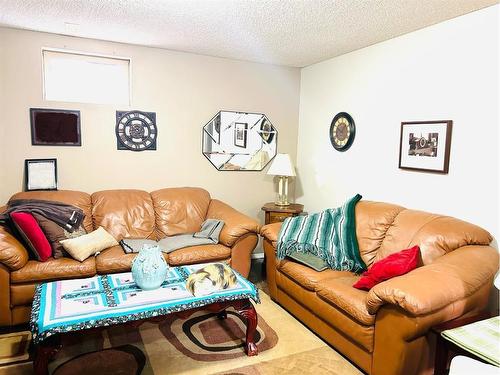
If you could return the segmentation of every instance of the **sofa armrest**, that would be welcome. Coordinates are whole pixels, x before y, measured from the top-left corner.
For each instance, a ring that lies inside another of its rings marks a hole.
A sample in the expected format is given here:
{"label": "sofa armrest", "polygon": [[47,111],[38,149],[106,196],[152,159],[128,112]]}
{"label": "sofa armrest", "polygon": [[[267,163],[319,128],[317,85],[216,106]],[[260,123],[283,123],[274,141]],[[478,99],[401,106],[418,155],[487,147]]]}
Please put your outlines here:
{"label": "sofa armrest", "polygon": [[207,214],[207,218],[223,220],[225,224],[220,234],[219,241],[226,246],[232,247],[238,239],[246,234],[251,233],[259,234],[260,225],[257,221],[243,214],[226,204],[216,199],[212,199],[209,206]]}
{"label": "sofa armrest", "polygon": [[5,227],[0,226],[0,263],[6,266],[9,270],[14,271],[19,269],[23,267],[28,261],[29,256],[27,251],[21,243],[11,234],[7,231]]}
{"label": "sofa armrest", "polygon": [[277,223],[268,224],[262,227],[260,232],[261,236],[269,240],[274,247],[276,247],[279,234],[282,224],[282,222],[275,222]]}
{"label": "sofa armrest", "polygon": [[499,255],[497,250],[489,246],[464,246],[436,259],[433,263],[416,269],[405,275],[388,280],[377,285],[369,291],[366,302],[368,310],[371,314],[375,314],[383,304],[392,304],[398,306],[414,316],[432,313],[456,302],[467,298],[491,282],[498,269]]}

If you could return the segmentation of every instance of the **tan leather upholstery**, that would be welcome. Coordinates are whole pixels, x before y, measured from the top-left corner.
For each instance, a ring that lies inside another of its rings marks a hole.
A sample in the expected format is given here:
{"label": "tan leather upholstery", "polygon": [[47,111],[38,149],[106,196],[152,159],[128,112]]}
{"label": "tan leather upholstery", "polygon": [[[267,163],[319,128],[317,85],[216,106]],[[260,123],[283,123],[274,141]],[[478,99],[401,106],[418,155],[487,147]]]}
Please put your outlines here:
{"label": "tan leather upholstery", "polygon": [[95,258],[96,265],[96,269],[98,274],[105,274],[112,273],[127,272],[131,270],[131,264],[133,260],[138,254],[126,254],[120,246],[114,246],[104,250],[98,254]]}
{"label": "tan leather upholstery", "polygon": [[252,232],[246,234],[242,236],[236,241],[232,247],[231,252],[230,266],[237,271],[242,275],[248,276],[250,269],[251,264],[248,260],[256,246],[258,241],[258,237],[256,233]]}
{"label": "tan leather upholstery", "polygon": [[210,262],[224,260],[228,260],[231,255],[231,249],[221,244],[214,245],[207,245],[191,247],[188,247],[176,250],[168,254],[168,263],[173,266],[185,264],[192,264]]}
{"label": "tan leather upholstery", "polygon": [[157,231],[156,235],[158,239],[168,236],[172,236],[177,234],[192,233],[199,231],[203,222],[206,217],[209,204],[211,199],[209,194],[206,190],[199,188],[168,188],[155,191],[150,194],[154,205]]}
{"label": "tan leather upholstery", "polygon": [[96,274],[95,260],[92,256],[83,262],[81,262],[68,258],[57,258],[59,259],[49,258],[46,262],[41,262],[34,260],[29,260],[24,267],[16,271],[11,272],[11,284],[38,281],[42,281],[62,279],[88,277],[92,276]]}
{"label": "tan leather upholstery", "polygon": [[278,267],[279,271],[295,281],[300,285],[305,288],[312,291],[316,290],[316,287],[327,279],[351,276],[350,272],[330,270],[325,270],[321,272],[317,272],[311,268],[293,261],[283,260]]}
{"label": "tan leather upholstery", "polygon": [[61,190],[57,191],[34,191],[15,193],[9,200],[20,199],[36,199],[61,202],[66,204],[70,204],[83,210],[85,217],[83,224],[87,232],[93,231],[93,228],[91,211],[92,205],[91,198],[89,194],[83,192],[67,190]]}
{"label": "tan leather upholstery", "polygon": [[360,323],[364,325],[373,325],[375,321],[375,315],[370,314],[367,308],[366,299],[367,292],[351,287],[359,278],[359,276],[351,276],[347,277],[341,277],[333,279],[327,279],[317,284],[315,290],[317,295],[322,299],[332,305],[341,310]]}
{"label": "tan leather upholstery", "polygon": [[356,222],[356,232],[361,258],[368,267],[372,265],[389,228],[392,224],[395,218],[404,208],[400,206],[381,202],[361,201],[356,204],[355,212]]}
{"label": "tan leather upholstery", "polygon": [[242,236],[248,233],[259,233],[260,227],[256,221],[243,214],[226,204],[218,200],[214,199],[210,201],[210,203],[207,214],[207,218],[223,220],[225,224],[220,234],[220,242],[227,246],[232,247],[237,240]]}
{"label": "tan leather upholstery", "polygon": [[433,355],[432,336],[428,333],[432,327],[446,321],[463,317],[486,308],[493,278],[498,268],[499,252],[490,246],[491,237],[488,232],[476,226],[454,218],[413,210],[386,203],[360,201],[356,207],[356,231],[361,256],[368,266],[392,253],[417,245],[421,247],[423,261],[418,268],[405,275],[388,280],[377,285],[368,292],[358,290],[352,287],[359,277],[345,272],[329,271],[317,272],[293,261],[276,259],[276,243],[281,224],[266,225],[261,230],[266,258],[267,279],[271,297],[279,303],[366,372],[374,375],[397,374],[412,375],[432,372]]}
{"label": "tan leather upholstery", "polygon": [[99,192],[92,193],[92,215],[95,228],[101,226],[112,235],[118,241],[124,238],[154,238],[155,216],[152,200],[150,194],[144,191],[136,190],[108,190]]}
{"label": "tan leather upholstery", "polygon": [[[199,188],[173,188],[160,190],[150,193],[139,190],[112,190],[97,192],[91,195],[75,191],[53,191],[25,192],[16,194],[10,199],[35,199],[52,200],[74,205],[82,209],[85,214],[84,226],[89,233],[101,225],[119,241],[122,237],[159,239],[167,235],[198,231],[203,221],[209,217],[209,207],[211,207],[211,218],[219,218],[225,221],[220,245],[198,246],[178,250],[163,256],[172,265],[177,265],[215,261],[225,261],[246,278],[250,269],[250,257],[257,243],[259,226],[257,221],[242,214],[222,202],[211,200],[208,192]],[[125,254],[120,245],[109,248],[81,263],[70,258],[50,259],[43,263],[29,259],[29,253],[4,227],[0,226],[0,327],[28,322],[35,285],[40,282],[61,279],[89,277],[94,275],[129,271],[136,254]]]}
{"label": "tan leather upholstery", "polygon": [[413,271],[403,276],[391,279],[377,285],[368,292],[367,305],[370,313],[375,314],[381,306],[387,303],[397,305],[413,315],[421,315],[430,313],[440,309],[462,298],[473,294],[489,281],[498,269],[498,251],[488,246],[464,246],[435,260],[435,262],[424,267],[420,267]]}
{"label": "tan leather upholstery", "polygon": [[9,287],[10,283],[10,277],[9,270],[4,265],[0,264],[0,325],[2,326],[11,325],[12,320],[11,319],[11,311],[10,307],[11,304]]}
{"label": "tan leather upholstery", "polygon": [[29,256],[27,251],[20,243],[12,234],[8,232],[4,226],[0,226],[0,262],[11,270],[17,270],[21,268],[28,262]]}
{"label": "tan leather upholstery", "polygon": [[36,283],[28,283],[26,284],[11,284],[10,288],[11,302],[11,306],[16,306],[31,305],[35,291]]}

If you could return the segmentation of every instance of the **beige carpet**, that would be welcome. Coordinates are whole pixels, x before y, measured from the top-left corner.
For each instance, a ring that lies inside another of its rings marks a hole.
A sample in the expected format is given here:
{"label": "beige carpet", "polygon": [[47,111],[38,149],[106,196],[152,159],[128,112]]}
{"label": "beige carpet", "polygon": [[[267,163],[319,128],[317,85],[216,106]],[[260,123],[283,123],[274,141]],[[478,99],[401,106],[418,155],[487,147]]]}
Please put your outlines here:
{"label": "beige carpet", "polygon": [[[241,346],[244,335],[244,326],[235,314],[228,314],[228,320],[220,321],[206,313],[198,313],[185,320],[174,320],[159,324],[144,323],[139,329],[123,329],[117,327],[94,334],[80,334],[65,340],[63,348],[50,367],[51,371],[60,372],[79,354],[127,344],[132,344],[145,354],[146,362],[142,374],[146,375],[153,374],[240,374],[244,375],[271,374],[315,374],[360,374],[362,373],[289,314],[275,303],[274,304],[266,294],[261,293],[262,303],[255,306],[259,316],[259,355],[254,357],[245,356]],[[22,364],[0,366],[0,375],[17,375],[32,374],[30,362]]]}

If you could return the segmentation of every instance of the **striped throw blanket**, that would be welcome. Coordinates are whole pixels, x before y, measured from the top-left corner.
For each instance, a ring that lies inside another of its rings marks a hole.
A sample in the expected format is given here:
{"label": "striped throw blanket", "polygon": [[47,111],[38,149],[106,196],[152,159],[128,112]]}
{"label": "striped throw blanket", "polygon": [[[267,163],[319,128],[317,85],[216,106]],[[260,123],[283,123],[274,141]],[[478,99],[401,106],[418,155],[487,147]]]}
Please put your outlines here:
{"label": "striped throw blanket", "polygon": [[340,207],[333,209],[329,209],[310,215],[287,218],[283,223],[278,237],[277,254],[278,259],[282,259],[294,252],[301,252],[310,253],[321,258],[333,269],[360,273],[366,270],[366,266],[360,257],[355,228],[355,214],[354,209],[356,204],[362,197],[358,194],[348,200]]}

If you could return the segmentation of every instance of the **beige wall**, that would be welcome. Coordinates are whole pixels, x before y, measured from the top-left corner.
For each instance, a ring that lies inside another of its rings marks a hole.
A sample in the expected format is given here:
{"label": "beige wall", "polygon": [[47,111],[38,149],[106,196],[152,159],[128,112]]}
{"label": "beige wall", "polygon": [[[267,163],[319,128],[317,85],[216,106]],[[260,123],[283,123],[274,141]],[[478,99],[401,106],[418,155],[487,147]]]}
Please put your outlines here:
{"label": "beige wall", "polygon": [[[264,172],[218,172],[201,153],[202,126],[220,109],[265,113],[279,131],[278,151],[290,153],[295,160],[298,122],[300,73],[298,69],[224,59],[143,47],[19,30],[0,28],[0,80],[5,96],[0,102],[2,106],[0,132],[8,132],[7,138],[0,137],[0,145],[9,159],[2,162],[0,176],[2,180],[0,202],[4,202],[14,193],[22,189],[23,163],[25,158],[45,158],[54,157],[58,159],[59,188],[92,192],[105,189],[132,188],[151,190],[164,187],[199,186],[206,188],[212,196],[223,200],[251,216],[263,218],[260,209],[263,203],[274,200],[274,183]],[[158,131],[157,151],[132,152],[116,150],[115,123],[115,111],[128,108],[123,106],[65,103],[44,101],[42,97],[41,47],[60,48],[128,57],[132,58],[132,102],[129,108],[156,112]],[[29,119],[29,107],[81,109],[82,147],[61,147],[31,146]]]}
{"label": "beige wall", "polygon": [[[359,192],[368,200],[393,202],[408,207],[454,216],[479,225],[490,231],[497,239],[500,234],[498,211],[499,195],[498,107],[499,101],[498,83],[499,49],[498,16],[499,5],[472,13],[302,69],[298,153],[298,171],[300,186],[296,191],[298,199],[309,212],[338,205],[349,196]],[[453,123],[449,173],[445,175],[398,170],[401,121],[452,119]],[[344,110],[352,115],[356,124],[356,138],[351,148],[343,153],[334,150],[329,141],[329,127],[334,114]]]}

